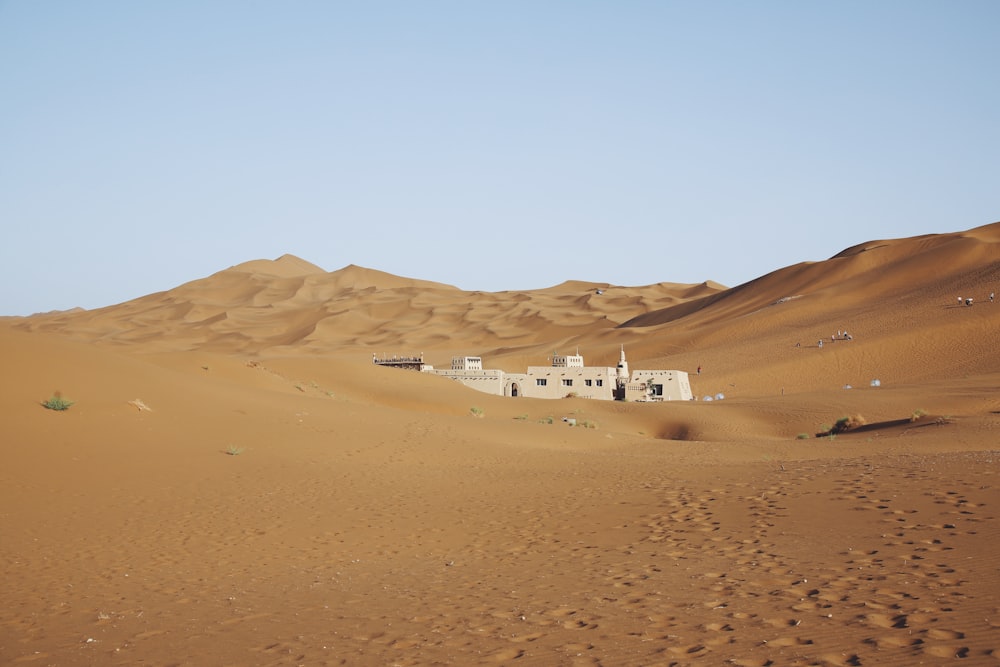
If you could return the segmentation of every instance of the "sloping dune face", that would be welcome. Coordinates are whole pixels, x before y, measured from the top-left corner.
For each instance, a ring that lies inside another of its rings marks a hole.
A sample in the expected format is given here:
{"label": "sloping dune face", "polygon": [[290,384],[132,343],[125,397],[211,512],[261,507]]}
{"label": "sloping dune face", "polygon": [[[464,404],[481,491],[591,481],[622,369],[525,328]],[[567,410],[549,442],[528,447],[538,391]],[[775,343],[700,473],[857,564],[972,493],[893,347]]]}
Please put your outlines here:
{"label": "sloping dune face", "polygon": [[[299,354],[364,358],[374,353],[420,354],[435,365],[447,365],[452,355],[483,355],[487,366],[515,372],[529,365],[544,365],[551,353],[581,350],[590,365],[614,365],[623,344],[633,365],[688,370],[711,369],[715,392],[765,394],[887,379],[901,384],[973,372],[1000,372],[1000,355],[992,353],[998,309],[980,308],[1000,283],[1000,223],[963,232],[860,244],[823,261],[789,266],[730,290],[712,283],[693,285],[664,283],[637,288],[572,281],[546,289],[489,293],[463,291],[448,285],[400,277],[353,265],[330,273],[292,256],[248,262],[170,290],[99,310],[61,313],[26,318],[14,325],[25,330],[57,333],[82,341],[134,346],[137,351],[207,350],[250,356]],[[851,345],[833,345],[847,332]]]}
{"label": "sloping dune face", "polygon": [[[0,319],[0,600],[0,664],[103,665],[834,665],[993,664],[1000,658],[1000,447],[1000,305],[988,298],[1000,285],[1000,223],[963,232],[859,244],[823,261],[790,266],[729,290],[711,282],[630,287],[573,281],[538,290],[480,293],[351,265],[331,273],[293,256],[247,262],[173,289],[97,310]],[[578,348],[590,365],[615,365],[623,345],[631,367],[687,370],[698,401],[656,403],[508,398],[487,395],[438,376],[374,366],[372,353],[418,354],[445,366],[453,355],[481,354],[487,367],[516,371]]]}
{"label": "sloping dune face", "polygon": [[[1000,308],[990,308],[989,297],[1000,284],[1000,225],[995,224],[960,233],[866,243],[841,252],[829,260],[786,267],[738,287],[711,296],[643,314],[623,324],[622,328],[678,340],[680,367],[688,369],[701,365],[719,376],[719,391],[732,386],[756,394],[810,389],[834,383],[855,384],[877,378],[906,383],[1000,371],[1000,355],[993,352]],[[655,356],[658,363],[670,363],[669,355],[656,356],[653,345],[642,343],[636,351],[640,356]],[[964,304],[971,297],[973,307]]]}
{"label": "sloping dune face", "polygon": [[607,330],[636,315],[717,292],[722,288],[703,285],[662,284],[635,288],[574,282],[542,290],[492,293],[462,291],[449,285],[399,277],[354,265],[329,273],[288,254],[276,261],[254,260],[169,290],[103,309],[32,317],[17,325],[31,331],[58,332],[80,340],[119,344],[141,343],[157,349],[203,349],[244,354],[349,353],[442,351],[439,363],[452,353],[471,354],[491,349],[517,347],[544,349],[549,343],[584,340],[588,334]]}

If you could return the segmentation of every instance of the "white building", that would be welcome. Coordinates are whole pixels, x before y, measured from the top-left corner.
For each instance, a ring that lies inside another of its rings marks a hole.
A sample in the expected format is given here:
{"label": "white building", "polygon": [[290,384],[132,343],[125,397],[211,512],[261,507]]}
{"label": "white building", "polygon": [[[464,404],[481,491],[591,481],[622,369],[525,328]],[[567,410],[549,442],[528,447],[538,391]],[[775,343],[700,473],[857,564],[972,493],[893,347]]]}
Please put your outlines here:
{"label": "white building", "polygon": [[449,370],[440,370],[424,366],[423,371],[455,380],[473,389],[494,395],[514,397],[549,398],[581,397],[603,400],[655,401],[693,400],[687,372],[672,370],[635,370],[630,377],[623,347],[617,367],[587,367],[581,355],[553,355],[551,366],[529,366],[526,373],[507,373],[503,371],[483,369],[481,357],[454,357]]}
{"label": "white building", "polygon": [[690,385],[688,374],[682,371],[670,370],[635,370],[625,387],[624,400],[633,401],[652,401],[693,400],[693,395]]}

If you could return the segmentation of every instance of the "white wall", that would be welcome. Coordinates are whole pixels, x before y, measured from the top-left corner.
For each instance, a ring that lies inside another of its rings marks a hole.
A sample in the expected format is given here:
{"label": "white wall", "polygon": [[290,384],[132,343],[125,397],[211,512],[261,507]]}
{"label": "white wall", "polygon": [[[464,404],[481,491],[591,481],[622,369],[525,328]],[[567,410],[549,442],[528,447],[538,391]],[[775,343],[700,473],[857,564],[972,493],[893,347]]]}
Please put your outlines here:
{"label": "white wall", "polygon": [[457,381],[475,390],[490,394],[502,396],[504,391],[504,372],[500,370],[424,370],[427,372]]}
{"label": "white wall", "polygon": [[[522,396],[541,398],[564,398],[571,393],[583,398],[590,398],[606,400],[612,400],[615,386],[615,377],[616,369],[608,367],[568,367],[534,366],[529,367],[522,388]],[[539,385],[539,380],[545,380],[545,385]],[[590,385],[586,384],[589,379]]]}
{"label": "white wall", "polygon": [[631,375],[627,395],[628,400],[644,400],[638,394],[637,385],[645,385],[651,377],[654,384],[662,387],[662,395],[653,396],[646,400],[692,400],[693,396],[691,389],[687,372],[674,370],[634,370]]}

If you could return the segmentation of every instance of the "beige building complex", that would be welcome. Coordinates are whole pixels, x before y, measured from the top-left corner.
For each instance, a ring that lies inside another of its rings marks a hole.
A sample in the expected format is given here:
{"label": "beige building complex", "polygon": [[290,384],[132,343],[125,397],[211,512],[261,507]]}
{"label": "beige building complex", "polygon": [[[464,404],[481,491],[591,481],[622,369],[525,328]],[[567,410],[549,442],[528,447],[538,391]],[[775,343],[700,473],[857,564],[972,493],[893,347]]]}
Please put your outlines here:
{"label": "beige building complex", "polygon": [[437,369],[422,363],[422,357],[373,359],[376,364],[412,368],[455,380],[470,388],[490,394],[509,397],[562,398],[573,396],[603,400],[650,401],[693,400],[688,373],[676,370],[635,370],[630,375],[623,347],[617,367],[587,367],[581,355],[553,355],[551,366],[529,366],[526,373],[507,373],[501,370],[484,369],[481,357],[453,357],[450,369]]}

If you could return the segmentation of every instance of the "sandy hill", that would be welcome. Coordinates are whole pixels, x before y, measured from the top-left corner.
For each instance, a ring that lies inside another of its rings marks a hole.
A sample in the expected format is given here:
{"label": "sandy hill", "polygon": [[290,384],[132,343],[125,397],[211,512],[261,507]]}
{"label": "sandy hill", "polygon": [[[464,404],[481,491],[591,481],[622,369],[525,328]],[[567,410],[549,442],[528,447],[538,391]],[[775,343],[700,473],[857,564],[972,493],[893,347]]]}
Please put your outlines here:
{"label": "sandy hill", "polygon": [[305,276],[324,273],[326,272],[320,267],[288,253],[274,260],[253,260],[230,267],[229,271],[270,275],[281,277],[290,277]]}
{"label": "sandy hill", "polygon": [[[535,290],[486,293],[349,266],[331,273],[293,256],[250,261],[168,290],[102,309],[0,319],[0,507],[0,664],[111,665],[825,665],[994,664],[1000,656],[1000,556],[1000,393],[1000,305],[987,297],[1000,286],[999,223],[962,232],[863,243],[823,260],[786,267],[734,288],[666,283],[635,287],[575,281]],[[724,395],[724,400],[661,403],[512,399],[481,394],[444,378],[372,366],[371,353],[423,353],[436,365],[456,354],[482,354],[487,366],[516,370],[578,347],[591,365],[614,365],[624,344],[631,366],[687,369],[698,397]],[[41,407],[56,391],[73,404],[62,412]],[[564,417],[594,426],[570,428]]]}
{"label": "sandy hill", "polygon": [[173,289],[98,310],[48,314],[26,319],[15,326],[26,330],[58,333],[83,341],[145,346],[158,350],[205,349],[249,355],[272,353],[340,354],[346,352],[370,356],[372,350],[409,353],[440,350],[439,363],[454,354],[513,346],[550,353],[547,345],[608,329],[636,315],[720,291],[720,287],[666,283],[634,288],[574,282],[536,291],[465,292],[449,285],[402,277],[353,265],[329,273],[287,254],[275,261],[256,259]]}
{"label": "sandy hill", "polygon": [[[645,331],[656,343],[636,342],[637,353],[669,364],[672,355],[688,370],[700,364],[721,375],[719,389],[733,385],[749,388],[753,393],[818,387],[822,382],[857,383],[879,378],[908,383],[1000,371],[1000,355],[996,354],[992,331],[999,325],[996,309],[980,308],[1000,283],[1000,223],[964,232],[866,243],[850,248],[825,261],[804,263],[784,268],[730,290],[644,314],[623,323],[622,328]],[[817,343],[845,330],[854,338],[848,346],[826,345],[819,356]],[[673,351],[655,354],[664,337],[677,344]],[[974,299],[972,309],[959,303],[959,297]]]}
{"label": "sandy hill", "polygon": [[[1000,372],[1000,356],[992,353],[998,311],[959,305],[958,297],[971,297],[981,306],[1000,283],[1000,223],[958,233],[868,242],[845,250],[824,261],[792,265],[731,289],[710,282],[694,285],[663,283],[635,288],[572,280],[541,290],[469,293],[448,285],[400,277],[353,265],[329,273],[294,256],[248,262],[169,290],[98,310],[56,313],[23,319],[14,325],[24,330],[56,333],[81,341],[130,346],[135,352],[201,350],[255,357],[304,354],[365,359],[373,353],[424,353],[431,364],[446,365],[453,354],[482,354],[489,365],[511,371],[543,363],[554,351],[581,350],[590,364],[614,365],[621,345],[626,345],[631,362],[693,371],[701,365],[716,382],[710,393],[771,393],[864,383],[876,378],[899,383],[923,382],[942,376],[974,372]],[[828,345],[817,355],[817,341],[845,331],[854,339],[849,346]]]}

